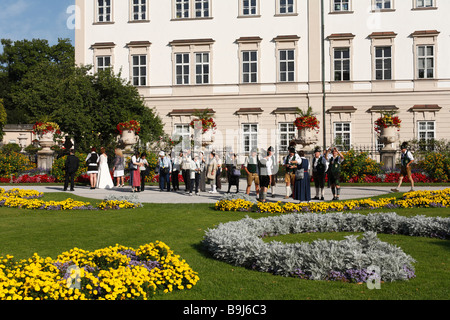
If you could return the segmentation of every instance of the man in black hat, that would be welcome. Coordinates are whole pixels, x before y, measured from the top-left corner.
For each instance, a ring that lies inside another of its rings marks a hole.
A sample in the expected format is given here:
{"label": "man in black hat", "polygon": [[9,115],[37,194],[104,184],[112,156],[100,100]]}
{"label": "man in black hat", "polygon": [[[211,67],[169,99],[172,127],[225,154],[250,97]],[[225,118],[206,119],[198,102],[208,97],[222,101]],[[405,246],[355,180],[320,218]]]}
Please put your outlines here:
{"label": "man in black hat", "polygon": [[405,176],[409,176],[408,177],[411,183],[411,190],[409,191],[414,191],[414,182],[411,171],[411,164],[413,163],[414,159],[412,153],[408,150],[408,146],[406,142],[401,145],[401,170],[399,180],[398,187],[390,190],[394,192],[399,192],[399,188],[400,188],[402,183]]}
{"label": "man in black hat", "polygon": [[75,175],[79,167],[79,161],[78,157],[75,156],[75,152],[74,149],[71,149],[69,154],[65,162],[65,174],[64,191],[67,191],[68,186],[70,180],[70,191],[74,191],[74,181]]}
{"label": "man in black hat", "polygon": [[[313,200],[324,200],[325,173],[327,170],[328,164],[327,160],[323,154],[322,156],[320,147],[316,147],[314,152],[314,156],[312,162],[313,174],[313,178],[315,186],[316,194]],[[320,198],[318,197],[320,193]]]}

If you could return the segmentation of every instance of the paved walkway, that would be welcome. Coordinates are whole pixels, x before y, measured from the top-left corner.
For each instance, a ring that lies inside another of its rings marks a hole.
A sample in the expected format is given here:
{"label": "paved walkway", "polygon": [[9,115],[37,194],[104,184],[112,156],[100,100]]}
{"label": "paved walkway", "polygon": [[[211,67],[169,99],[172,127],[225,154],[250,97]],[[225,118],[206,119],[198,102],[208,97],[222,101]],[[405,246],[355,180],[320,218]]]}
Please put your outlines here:
{"label": "paved walkway", "polygon": [[[223,196],[228,187],[226,183],[222,183],[222,189],[216,194],[210,194],[207,192],[201,192],[199,196],[191,196],[184,193],[184,186],[181,186],[180,191],[174,192],[160,191],[157,186],[147,186],[145,191],[136,193],[141,203],[215,203]],[[341,200],[371,197],[380,195],[389,194],[392,187],[376,186],[372,187],[368,186],[342,187],[340,198]],[[76,187],[74,192],[67,192],[68,194],[72,193],[79,196],[90,198],[103,200],[108,195],[114,194],[117,195],[127,195],[132,194],[131,189],[128,185],[122,188],[104,189],[98,189],[92,190],[88,187]],[[55,185],[45,186],[47,185],[39,185],[21,186],[23,185],[9,186],[0,186],[6,190],[14,188],[31,189],[46,193],[51,192],[63,192],[63,187]],[[268,196],[268,201],[292,201],[292,199],[284,199],[285,191],[283,184],[278,184],[275,188],[275,197]],[[441,187],[416,187],[415,190],[438,190],[448,188],[440,186]],[[331,189],[325,187],[325,201],[330,201],[332,198]],[[407,184],[399,190],[401,192],[406,192],[410,190],[410,186]],[[255,197],[254,185],[251,190],[250,195]],[[311,190],[312,196],[316,195],[313,187]],[[231,192],[237,190],[232,185]],[[240,192],[245,192],[245,189],[241,188]]]}

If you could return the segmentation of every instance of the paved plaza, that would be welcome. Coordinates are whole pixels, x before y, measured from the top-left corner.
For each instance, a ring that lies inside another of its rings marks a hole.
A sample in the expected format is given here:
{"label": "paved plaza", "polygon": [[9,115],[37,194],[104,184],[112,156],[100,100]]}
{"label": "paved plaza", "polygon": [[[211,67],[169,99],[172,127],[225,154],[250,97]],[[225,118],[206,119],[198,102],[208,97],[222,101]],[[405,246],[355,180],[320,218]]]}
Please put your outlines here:
{"label": "paved plaza", "polygon": [[[145,191],[136,193],[136,194],[141,203],[215,203],[223,196],[228,188],[227,184],[223,182],[222,189],[216,194],[211,194],[207,192],[201,192],[199,196],[191,196],[184,191],[184,186],[180,186],[180,191],[174,192],[160,191],[158,186],[147,186]],[[372,197],[391,193],[392,186],[360,186],[342,187],[340,198],[342,200]],[[68,198],[71,193],[79,196],[102,200],[109,195],[127,195],[132,194],[131,187],[127,186],[120,188],[91,190],[87,185],[80,187],[76,187],[74,192],[67,192]],[[46,193],[53,192],[63,192],[63,186],[53,185],[21,185],[13,186],[0,186],[6,190],[14,188],[27,189],[31,189]],[[268,196],[267,200],[273,202],[281,201],[284,202],[297,202],[296,200],[284,198],[285,192],[285,186],[279,183],[275,188],[275,197]],[[415,190],[438,190],[447,188],[442,186],[434,187],[416,187]],[[325,188],[325,201],[330,201],[332,198],[331,189]],[[411,187],[407,184],[399,190],[401,192],[408,192]],[[253,185],[249,196],[256,197]],[[315,194],[315,189],[311,188],[312,198]],[[231,192],[237,190],[232,185]],[[241,188],[239,192],[245,192],[245,188]]]}

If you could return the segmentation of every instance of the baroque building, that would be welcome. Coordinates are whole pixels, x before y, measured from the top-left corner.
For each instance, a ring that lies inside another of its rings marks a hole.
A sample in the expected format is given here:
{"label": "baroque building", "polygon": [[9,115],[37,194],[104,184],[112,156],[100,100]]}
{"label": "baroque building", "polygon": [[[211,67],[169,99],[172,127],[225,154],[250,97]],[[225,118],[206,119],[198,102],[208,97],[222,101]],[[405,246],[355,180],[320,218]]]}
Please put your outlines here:
{"label": "baroque building", "polygon": [[373,124],[382,111],[397,111],[402,123],[397,142],[415,139],[441,139],[450,137],[450,27],[446,15],[450,10],[450,1],[438,0],[130,0],[75,0],[80,13],[79,28],[75,31],[76,63],[85,65],[90,64],[97,70],[112,68],[136,86],[149,108],[153,108],[164,121],[166,133],[187,136],[191,134],[189,125],[195,109],[211,109],[218,128],[214,147],[218,150],[227,147],[242,155],[247,154],[253,147],[266,148],[270,145],[276,146],[280,154],[286,151],[290,140],[297,135],[294,123],[297,108],[305,110],[310,106],[320,121],[320,131],[314,134],[317,145],[324,147],[332,144],[345,148],[364,146],[377,151],[381,143]]}

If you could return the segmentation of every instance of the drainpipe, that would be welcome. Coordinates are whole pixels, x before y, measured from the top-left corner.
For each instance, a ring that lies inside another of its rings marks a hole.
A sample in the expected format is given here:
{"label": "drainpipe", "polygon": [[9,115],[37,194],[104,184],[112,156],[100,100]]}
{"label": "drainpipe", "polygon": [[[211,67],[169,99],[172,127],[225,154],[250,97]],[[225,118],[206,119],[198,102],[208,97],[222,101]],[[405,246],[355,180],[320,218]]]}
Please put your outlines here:
{"label": "drainpipe", "polygon": [[324,151],[327,147],[326,132],[326,102],[325,79],[325,41],[324,8],[324,0],[321,0],[321,53],[322,63],[321,61],[322,67],[322,112],[323,120],[322,118],[323,134],[323,145]]}

